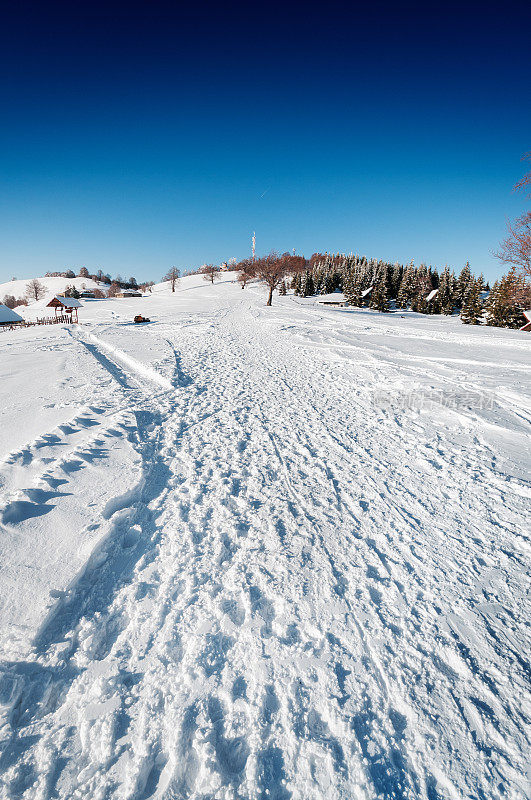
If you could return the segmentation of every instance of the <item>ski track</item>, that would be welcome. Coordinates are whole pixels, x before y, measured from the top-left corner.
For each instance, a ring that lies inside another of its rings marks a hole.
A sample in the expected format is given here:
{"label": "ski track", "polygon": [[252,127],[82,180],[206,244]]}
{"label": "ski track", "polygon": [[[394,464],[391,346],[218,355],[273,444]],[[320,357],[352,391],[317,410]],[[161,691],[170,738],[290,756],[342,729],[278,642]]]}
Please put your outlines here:
{"label": "ski track", "polygon": [[[60,597],[36,634],[30,657],[2,665],[0,676],[0,788],[5,800],[248,798],[275,800],[322,798],[428,798],[524,798],[528,719],[525,708],[530,668],[525,656],[526,541],[522,523],[529,508],[529,486],[523,479],[500,477],[480,420],[471,415],[465,432],[455,436],[456,418],[444,413],[435,435],[420,413],[379,407],[355,385],[374,382],[374,359],[368,354],[343,374],[315,343],[272,333],[278,324],[242,301],[212,314],[193,314],[164,331],[174,364],[172,379],[154,380],[152,371],[104,341],[105,335],[74,334],[71,341],[79,359],[94,359],[105,379],[107,406],[91,416],[90,436],[97,439],[119,419],[141,463],[141,481],[100,511],[110,528],[64,597]],[[1,468],[16,488],[15,465],[30,466],[39,441],[16,454]],[[394,379],[398,367],[382,358],[378,363],[381,382]],[[42,438],[52,461],[63,440],[52,433]],[[83,429],[81,414],[64,433],[74,439]],[[419,367],[413,361],[399,368],[413,380]],[[509,396],[505,413],[515,413]]]}

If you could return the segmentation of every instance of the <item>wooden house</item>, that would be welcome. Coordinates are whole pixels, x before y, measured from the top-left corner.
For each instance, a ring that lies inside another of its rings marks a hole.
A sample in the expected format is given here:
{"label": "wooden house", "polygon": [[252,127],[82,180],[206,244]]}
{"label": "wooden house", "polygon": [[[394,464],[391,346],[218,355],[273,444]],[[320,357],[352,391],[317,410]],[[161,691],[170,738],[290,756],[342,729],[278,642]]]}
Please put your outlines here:
{"label": "wooden house", "polygon": [[527,321],[526,324],[519,329],[520,331],[531,332],[531,310],[523,311],[523,315]]}
{"label": "wooden house", "polygon": [[0,328],[9,327],[20,324],[24,322],[23,318],[14,311],[5,305],[0,303]]}

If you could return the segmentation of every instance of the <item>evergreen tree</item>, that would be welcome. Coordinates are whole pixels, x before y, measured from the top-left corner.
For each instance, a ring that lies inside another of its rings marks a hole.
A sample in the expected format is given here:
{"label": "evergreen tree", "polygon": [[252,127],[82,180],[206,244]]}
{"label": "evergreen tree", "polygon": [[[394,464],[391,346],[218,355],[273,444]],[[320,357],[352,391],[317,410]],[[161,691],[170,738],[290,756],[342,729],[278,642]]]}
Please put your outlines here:
{"label": "evergreen tree", "polygon": [[313,279],[311,274],[308,270],[302,277],[300,293],[301,297],[306,297],[311,296],[315,294],[314,284]]}
{"label": "evergreen tree", "polygon": [[404,272],[398,293],[396,303],[398,308],[406,309],[410,304],[415,295],[416,283],[416,272],[412,261],[406,268]]}
{"label": "evergreen tree", "polygon": [[427,267],[425,264],[421,264],[416,273],[416,284],[415,293],[411,305],[412,310],[421,313],[428,313],[428,308],[426,300],[427,297],[432,290],[432,286]]}
{"label": "evergreen tree", "polygon": [[377,271],[373,285],[373,289],[370,296],[369,307],[379,311],[384,312],[389,310],[389,289],[386,266],[382,264]]}
{"label": "evergreen tree", "polygon": [[282,296],[286,296],[287,294],[287,288],[285,280],[283,280],[280,285],[279,288],[279,295]]}
{"label": "evergreen tree", "polygon": [[454,299],[454,283],[453,276],[447,265],[440,276],[440,282],[438,296],[441,307],[442,313],[446,315],[451,315],[453,312],[455,304]]}
{"label": "evergreen tree", "polygon": [[487,314],[487,325],[496,327],[519,328],[524,324],[523,307],[521,300],[523,296],[523,283],[513,269],[499,281],[496,281],[490,293],[486,304]]}
{"label": "evergreen tree", "polygon": [[350,306],[360,307],[363,302],[361,295],[363,283],[363,271],[358,267],[352,270],[345,279],[343,291],[344,291],[345,298]]}
{"label": "evergreen tree", "polygon": [[468,260],[461,271],[457,281],[456,302],[457,306],[463,306],[473,279]]}
{"label": "evergreen tree", "polygon": [[481,321],[483,310],[480,295],[481,287],[481,283],[479,279],[475,280],[472,279],[469,283],[463,301],[461,313],[461,319],[464,324],[478,325]]}
{"label": "evergreen tree", "polygon": [[402,266],[397,263],[395,263],[392,269],[391,285],[390,289],[392,298],[397,299],[404,271]]}
{"label": "evergreen tree", "polygon": [[429,275],[433,289],[437,289],[439,288],[440,280],[439,275],[437,269],[430,266],[429,271]]}

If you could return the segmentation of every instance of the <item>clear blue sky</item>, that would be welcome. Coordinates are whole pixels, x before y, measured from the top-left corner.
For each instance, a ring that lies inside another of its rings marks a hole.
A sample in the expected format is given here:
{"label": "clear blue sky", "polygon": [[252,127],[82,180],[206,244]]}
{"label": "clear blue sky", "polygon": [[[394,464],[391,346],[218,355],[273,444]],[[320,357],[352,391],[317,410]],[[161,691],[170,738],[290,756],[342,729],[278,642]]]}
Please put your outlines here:
{"label": "clear blue sky", "polygon": [[529,9],[514,5],[478,14],[477,7],[440,5],[437,11],[409,5],[372,4],[371,9],[343,11],[332,4],[302,11],[273,5],[189,12],[155,3],[117,6],[40,4],[3,18],[0,47],[2,122],[0,126],[0,280],[83,266],[129,277],[158,280],[172,263],[182,268],[248,255],[252,230],[256,230],[258,251],[295,249],[309,257],[313,251],[352,251],[384,259],[460,267],[467,260],[490,279],[501,271],[490,252],[503,236],[506,218],[520,214],[525,200],[511,189],[524,170],[520,157],[531,148]]}

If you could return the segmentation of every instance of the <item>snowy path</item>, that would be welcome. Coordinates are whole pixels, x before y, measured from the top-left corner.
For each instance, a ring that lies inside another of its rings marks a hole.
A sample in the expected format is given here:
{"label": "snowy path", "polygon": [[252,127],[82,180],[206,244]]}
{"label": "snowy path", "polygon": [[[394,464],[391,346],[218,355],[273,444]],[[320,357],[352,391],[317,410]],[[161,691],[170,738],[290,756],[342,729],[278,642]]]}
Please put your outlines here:
{"label": "snowy path", "polygon": [[[95,415],[95,436],[102,437],[112,413],[122,420],[125,464],[135,465],[136,477],[96,511],[107,526],[95,552],[39,629],[31,655],[4,665],[0,701],[4,706],[4,725],[0,728],[1,796],[11,800],[86,799],[268,798],[272,800],[323,798],[524,798],[529,709],[525,595],[528,582],[525,522],[531,490],[515,454],[529,438],[529,413],[516,407],[510,391],[490,412],[438,409],[436,414],[382,404],[375,393],[383,387],[427,385],[422,363],[381,346],[341,337],[341,326],[302,308],[294,331],[285,305],[267,312],[247,297],[219,304],[216,311],[189,314],[146,333],[166,340],[173,373],[157,383],[133,351],[117,352],[110,329],[92,336],[80,328],[69,343],[78,360],[101,375],[106,414]],[[429,385],[463,391],[463,369],[468,371],[466,390],[484,390],[486,383],[443,353]],[[70,475],[72,493],[83,471]],[[507,432],[499,451],[499,430]],[[305,313],[315,320],[305,328]]]}

